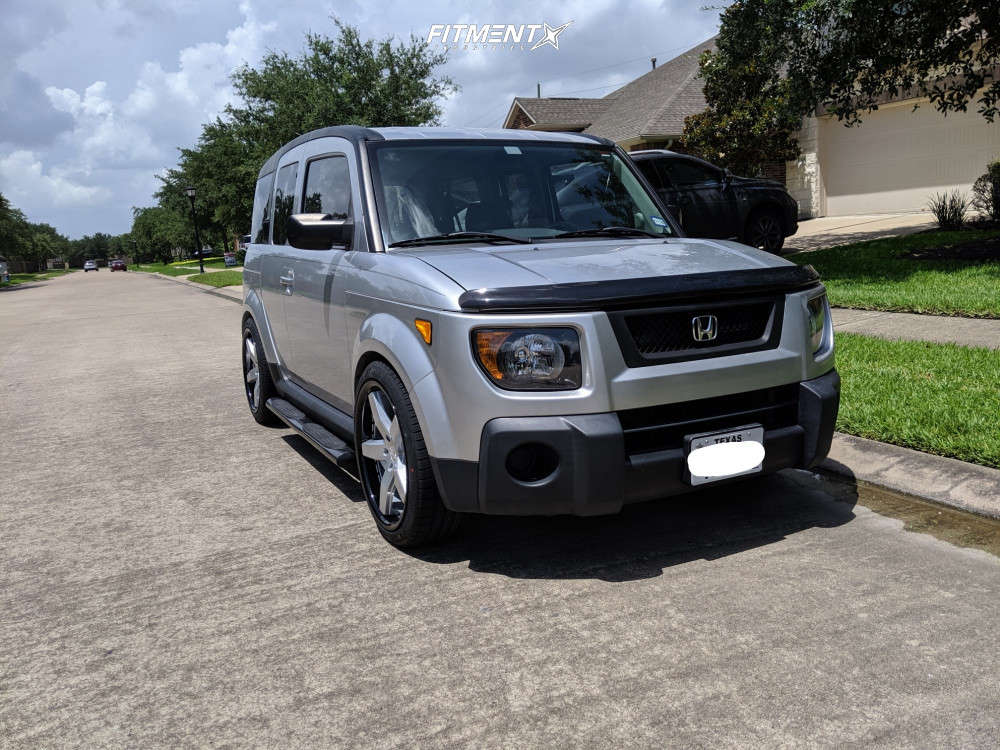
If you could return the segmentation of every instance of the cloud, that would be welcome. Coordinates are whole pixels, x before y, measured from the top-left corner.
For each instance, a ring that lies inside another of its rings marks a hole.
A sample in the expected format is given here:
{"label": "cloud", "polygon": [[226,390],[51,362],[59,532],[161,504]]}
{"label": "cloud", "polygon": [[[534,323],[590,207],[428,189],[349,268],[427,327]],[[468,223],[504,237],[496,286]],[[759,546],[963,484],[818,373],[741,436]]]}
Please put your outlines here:
{"label": "cloud", "polygon": [[161,119],[164,114],[176,114],[179,108],[186,115],[199,117],[201,122],[219,113],[233,98],[229,79],[232,72],[244,63],[255,62],[262,53],[264,38],[277,27],[276,23],[259,23],[249,3],[241,3],[240,8],[244,23],[226,32],[226,43],[206,42],[184,48],[179,52],[177,70],[168,72],[157,62],[151,61],[144,64],[135,87],[123,103],[122,111],[126,116],[140,120]]}
{"label": "cloud", "polygon": [[111,199],[111,191],[102,186],[85,185],[74,181],[66,174],[58,170],[45,171],[41,161],[32,150],[17,150],[0,158],[0,189],[17,207],[23,207],[30,216],[46,207],[61,207],[100,204]]}
{"label": "cloud", "polygon": [[34,76],[13,68],[0,82],[0,143],[8,143],[17,146],[37,146],[51,144],[59,134],[69,130],[73,124],[72,118],[54,109],[49,100],[43,93],[41,84]]}

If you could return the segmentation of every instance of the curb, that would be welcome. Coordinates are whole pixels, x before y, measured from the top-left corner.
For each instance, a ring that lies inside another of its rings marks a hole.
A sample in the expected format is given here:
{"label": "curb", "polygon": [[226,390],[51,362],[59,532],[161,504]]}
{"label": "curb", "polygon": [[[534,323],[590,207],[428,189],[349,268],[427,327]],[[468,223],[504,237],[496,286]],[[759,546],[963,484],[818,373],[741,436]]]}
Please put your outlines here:
{"label": "curb", "polygon": [[1000,519],[1000,470],[841,433],[835,433],[829,456],[818,467],[822,472],[861,481],[921,499],[991,518]]}
{"label": "curb", "polygon": [[[213,287],[188,281],[180,277],[174,277],[165,275],[158,273],[152,273],[148,275],[180,284],[197,290],[238,304],[242,304],[242,289],[235,291],[238,287]],[[233,292],[224,291],[229,288],[233,288]]]}

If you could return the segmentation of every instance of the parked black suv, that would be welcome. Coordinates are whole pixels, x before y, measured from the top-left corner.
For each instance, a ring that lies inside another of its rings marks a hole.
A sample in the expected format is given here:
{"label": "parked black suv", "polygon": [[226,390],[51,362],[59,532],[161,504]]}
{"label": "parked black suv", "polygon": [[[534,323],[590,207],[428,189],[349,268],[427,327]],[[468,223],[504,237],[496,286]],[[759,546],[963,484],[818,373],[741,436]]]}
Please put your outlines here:
{"label": "parked black suv", "polygon": [[644,150],[629,153],[689,236],[720,239],[735,238],[744,243],[774,253],[779,253],[786,237],[797,232],[797,203],[779,182],[760,178],[737,177],[722,169],[698,158],[665,150]]}

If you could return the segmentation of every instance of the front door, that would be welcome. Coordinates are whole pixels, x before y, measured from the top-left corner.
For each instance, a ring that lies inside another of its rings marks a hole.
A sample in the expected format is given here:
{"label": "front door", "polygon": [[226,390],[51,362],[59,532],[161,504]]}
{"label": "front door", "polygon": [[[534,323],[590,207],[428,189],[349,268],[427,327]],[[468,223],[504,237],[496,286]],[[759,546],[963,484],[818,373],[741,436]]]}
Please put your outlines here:
{"label": "front door", "polygon": [[[342,409],[349,408],[352,394],[349,367],[350,355],[345,337],[343,288],[337,281],[337,270],[346,251],[344,247],[315,250],[286,247],[286,260],[289,266],[289,285],[284,301],[287,334],[291,342],[288,370],[295,381],[318,396]],[[312,154],[325,148],[327,152],[311,157],[306,154],[301,198],[297,200],[295,213],[323,214],[335,219],[345,219],[351,216],[351,175],[347,152],[330,153],[328,139],[320,139],[310,144]]]}

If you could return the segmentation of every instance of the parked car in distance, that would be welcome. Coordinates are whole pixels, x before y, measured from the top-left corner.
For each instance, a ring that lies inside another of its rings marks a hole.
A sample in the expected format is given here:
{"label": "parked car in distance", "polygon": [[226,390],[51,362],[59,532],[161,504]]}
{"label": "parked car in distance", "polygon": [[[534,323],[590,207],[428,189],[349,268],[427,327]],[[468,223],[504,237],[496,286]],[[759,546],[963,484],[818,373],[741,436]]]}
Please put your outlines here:
{"label": "parked car in distance", "polygon": [[708,238],[735,238],[745,244],[773,253],[780,253],[786,237],[794,235],[798,227],[798,205],[782,184],[773,180],[733,176],[727,171],[698,158],[665,150],[642,150],[629,154],[689,236]]}
{"label": "parked car in distance", "polygon": [[586,135],[536,131],[342,126],[305,133],[275,152],[259,170],[243,277],[242,358],[245,398],[259,424],[285,422],[331,461],[357,475],[377,528],[390,543],[403,547],[430,543],[454,531],[462,513],[517,515],[606,515],[634,503],[786,468],[815,466],[829,451],[840,397],[829,305],[816,271],[733,241],[686,238],[624,152],[610,141]]}
{"label": "parked car in distance", "polygon": [[88,272],[92,270],[96,272],[98,269],[97,260],[85,260],[83,267],[84,271]]}
{"label": "parked car in distance", "polygon": [[127,266],[124,260],[120,259],[115,259],[109,262],[109,267],[111,271],[127,271]]}

